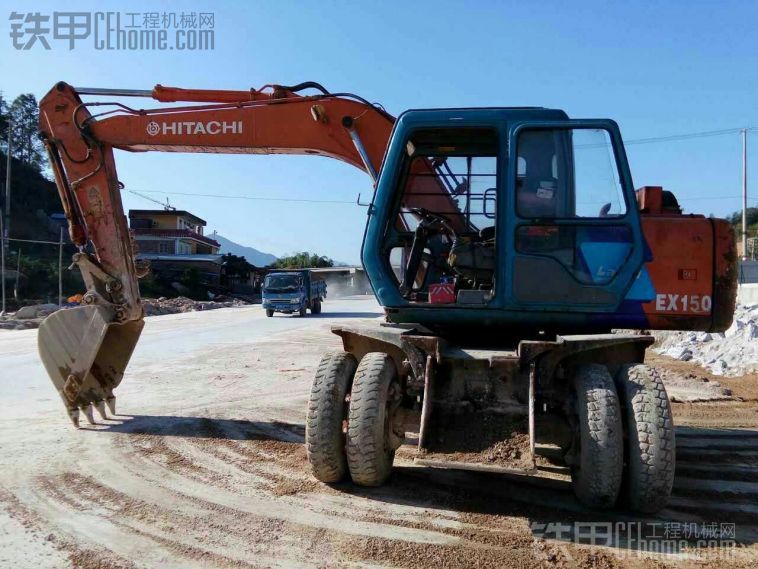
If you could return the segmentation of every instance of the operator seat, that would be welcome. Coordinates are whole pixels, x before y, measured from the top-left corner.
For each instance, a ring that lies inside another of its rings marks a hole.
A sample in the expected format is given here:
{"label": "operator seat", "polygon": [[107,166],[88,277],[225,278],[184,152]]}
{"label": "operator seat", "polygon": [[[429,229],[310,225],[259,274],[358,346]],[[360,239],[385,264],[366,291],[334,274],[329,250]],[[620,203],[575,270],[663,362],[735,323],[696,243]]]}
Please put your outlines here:
{"label": "operator seat", "polygon": [[553,218],[557,216],[558,193],[556,180],[550,179],[545,180],[538,177],[524,176],[519,178],[516,185],[517,199],[517,211],[520,216],[531,218]]}

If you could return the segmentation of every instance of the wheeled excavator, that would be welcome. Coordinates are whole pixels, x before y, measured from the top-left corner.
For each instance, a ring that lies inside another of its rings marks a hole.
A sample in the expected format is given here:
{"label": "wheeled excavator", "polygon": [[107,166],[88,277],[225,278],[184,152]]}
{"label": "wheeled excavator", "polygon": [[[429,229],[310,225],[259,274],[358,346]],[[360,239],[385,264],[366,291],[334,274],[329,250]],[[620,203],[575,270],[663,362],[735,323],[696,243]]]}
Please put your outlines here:
{"label": "wheeled excavator", "polygon": [[[659,374],[643,362],[653,339],[648,330],[724,331],[731,324],[736,297],[735,242],[727,221],[683,213],[673,194],[653,185],[634,189],[619,128],[611,119],[571,119],[561,110],[531,107],[412,109],[395,118],[378,105],[350,93],[333,93],[314,82],[241,91],[183,89],[160,86],[145,91],[73,87],[60,81],[40,102],[40,127],[77,254],[73,258],[87,286],[81,306],[50,314],[39,329],[39,353],[73,423],[115,412],[115,393],[145,323],[137,279],[149,270],[135,260],[135,251],[123,209],[113,150],[253,154],[309,154],[337,158],[368,173],[374,185],[362,247],[362,262],[386,321],[335,326],[345,349],[325,355],[319,364],[308,402],[305,440],[313,476],[328,484],[350,477],[358,485],[375,486],[388,481],[396,451],[403,442],[417,444],[416,461],[428,466],[529,473],[554,462],[569,470],[576,497],[591,508],[620,506],[652,513],[665,504],[673,484],[675,453],[674,427],[669,401]],[[488,450],[517,434],[523,442],[520,465],[481,460]],[[81,96],[142,97],[181,105],[138,110],[119,102],[82,102]]]}

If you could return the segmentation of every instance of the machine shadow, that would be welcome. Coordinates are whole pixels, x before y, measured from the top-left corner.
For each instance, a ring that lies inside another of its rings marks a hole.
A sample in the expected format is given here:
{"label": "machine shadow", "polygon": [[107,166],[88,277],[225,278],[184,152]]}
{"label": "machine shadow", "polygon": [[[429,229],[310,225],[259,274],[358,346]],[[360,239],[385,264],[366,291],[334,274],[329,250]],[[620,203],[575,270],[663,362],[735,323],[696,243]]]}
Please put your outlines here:
{"label": "machine shadow", "polygon": [[385,315],[381,312],[368,312],[365,311],[361,312],[322,312],[324,313],[314,315],[309,313],[308,318],[377,318]]}
{"label": "machine shadow", "polygon": [[[669,554],[692,550],[699,538],[673,540],[664,536],[664,528],[671,524],[681,526],[694,519],[701,520],[702,513],[684,517],[681,511],[665,509],[656,514],[646,515],[622,509],[614,510],[594,510],[584,506],[575,498],[569,482],[565,480],[539,477],[440,469],[428,467],[396,465],[389,481],[385,486],[374,488],[359,487],[349,483],[341,483],[335,487],[348,494],[377,502],[443,512],[461,513],[476,516],[482,515],[525,518],[533,538],[550,540],[554,543],[584,543],[628,551],[644,551],[648,547],[670,548]],[[736,535],[730,537],[741,546],[748,546],[758,543],[758,516],[712,517],[722,522],[736,522]],[[386,523],[393,523],[389,514]]]}
{"label": "machine shadow", "polygon": [[96,429],[86,428],[82,430],[94,430],[135,435],[148,435],[205,438],[229,440],[274,440],[286,442],[304,443],[305,424],[278,422],[260,422],[237,419],[222,419],[203,417],[136,415],[131,416],[117,415],[113,418],[121,423],[99,422]]}
{"label": "machine shadow", "polygon": [[[458,515],[512,517],[526,519],[532,538],[549,540],[560,547],[560,543],[588,543],[587,539],[594,540],[591,544],[632,552],[645,547],[673,547],[672,553],[691,551],[699,539],[667,540],[662,534],[667,524],[682,525],[697,520],[716,520],[736,526],[735,542],[742,547],[758,543],[758,515],[754,511],[724,512],[716,504],[725,498],[722,494],[710,496],[706,490],[695,493],[696,503],[691,509],[676,503],[656,514],[645,515],[623,510],[591,510],[578,502],[567,479],[550,476],[535,476],[477,472],[412,465],[407,463],[396,464],[388,484],[375,488],[360,487],[346,481],[332,486],[340,492],[370,501]],[[94,427],[84,427],[83,430],[106,431],[128,435],[147,435],[203,438],[242,441],[278,441],[299,445],[304,444],[305,426],[301,423],[200,417],[141,415],[116,415],[120,423],[100,422]],[[756,432],[684,427],[678,430],[683,443],[680,452],[684,463],[674,483],[674,499],[677,503],[694,496],[686,486],[686,481],[696,475],[698,447],[687,445],[688,436],[722,439],[740,434],[749,440]],[[397,523],[389,513],[383,523]]]}
{"label": "machine shadow", "polygon": [[515,481],[507,475],[395,464],[389,482],[381,487],[371,488],[357,486],[351,483],[341,483],[335,487],[348,494],[380,502],[403,506],[411,506],[429,510],[443,510],[473,514],[482,514],[504,516],[521,516],[540,512],[545,502],[544,512],[556,515],[564,507],[573,517],[581,507],[574,499],[568,482],[558,481],[548,487],[543,487],[524,476],[522,481]]}
{"label": "machine shadow", "polygon": [[[363,318],[367,319],[378,318],[385,315],[381,312],[367,312],[325,312],[317,314],[308,313],[306,318],[311,319],[350,318]],[[279,317],[300,318],[299,314],[278,314],[274,317]]]}

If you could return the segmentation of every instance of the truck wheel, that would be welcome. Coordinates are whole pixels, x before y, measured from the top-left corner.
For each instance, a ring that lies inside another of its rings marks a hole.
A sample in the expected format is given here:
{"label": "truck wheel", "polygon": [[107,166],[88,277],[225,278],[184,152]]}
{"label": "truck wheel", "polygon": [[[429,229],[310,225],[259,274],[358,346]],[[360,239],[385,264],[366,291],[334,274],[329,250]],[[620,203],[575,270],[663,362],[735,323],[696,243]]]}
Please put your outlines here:
{"label": "truck wheel", "polygon": [[271,316],[272,318],[274,314],[274,310],[270,309],[267,309],[266,312],[266,316],[270,318]]}
{"label": "truck wheel", "polygon": [[377,352],[367,354],[362,358],[355,374],[350,398],[347,434],[347,461],[352,479],[357,484],[363,486],[378,486],[384,483],[390,475],[394,458],[396,446],[393,442],[391,421],[398,392],[397,375],[394,363],[388,354]]}
{"label": "truck wheel", "polygon": [[642,364],[622,366],[616,377],[617,389],[624,408],[627,431],[626,459],[627,467],[624,476],[623,492],[626,503],[631,509],[644,513],[655,513],[664,507],[671,493],[674,481],[675,463],[675,433],[670,403],[663,383],[655,368]]}
{"label": "truck wheel", "polygon": [[306,306],[302,306],[304,307],[300,308],[299,313],[300,317],[305,317],[307,309]]}
{"label": "truck wheel", "polygon": [[585,364],[578,368],[574,377],[574,387],[576,399],[576,411],[578,418],[578,433],[574,443],[578,448],[571,466],[572,485],[576,496],[585,505],[596,508],[609,508],[613,506],[619,494],[622,479],[623,463],[623,428],[619,401],[612,377],[604,365],[596,364]]}
{"label": "truck wheel", "polygon": [[321,300],[317,300],[312,303],[311,309],[311,313],[314,314],[320,314],[321,312]]}
{"label": "truck wheel", "polygon": [[345,432],[343,425],[347,417],[348,406],[346,398],[357,364],[353,355],[347,352],[332,352],[322,357],[311,389],[307,413],[305,438],[307,455],[313,475],[323,483],[335,483],[343,479],[348,471],[345,452]]}

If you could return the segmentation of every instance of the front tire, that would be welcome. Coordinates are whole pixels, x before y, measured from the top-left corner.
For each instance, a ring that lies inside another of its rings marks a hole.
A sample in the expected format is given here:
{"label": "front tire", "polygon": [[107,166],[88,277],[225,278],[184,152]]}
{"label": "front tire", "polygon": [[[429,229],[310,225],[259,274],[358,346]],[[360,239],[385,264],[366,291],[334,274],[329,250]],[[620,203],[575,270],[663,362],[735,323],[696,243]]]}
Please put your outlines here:
{"label": "front tire", "polygon": [[274,310],[270,309],[267,309],[266,312],[266,316],[270,318],[271,316],[272,318],[274,314]]}
{"label": "front tire", "polygon": [[675,471],[675,433],[670,403],[663,383],[655,368],[642,364],[622,366],[616,376],[616,385],[624,409],[627,429],[627,465],[623,488],[626,505],[636,511],[648,514],[657,512],[666,505],[673,487]]}
{"label": "front tire", "polygon": [[572,485],[576,496],[585,505],[595,508],[609,508],[614,505],[618,497],[621,485],[623,469],[623,429],[620,406],[613,379],[605,366],[598,364],[584,364],[577,369],[574,378],[574,387],[576,399],[576,412],[578,419],[578,431],[575,443],[578,447],[571,468]]}
{"label": "front tire", "polygon": [[321,360],[311,389],[308,406],[305,435],[307,456],[314,477],[325,483],[335,483],[341,481],[346,475],[348,471],[345,449],[346,439],[343,425],[347,417],[348,406],[346,399],[357,365],[355,358],[349,352],[332,352],[324,355]]}
{"label": "front tire", "polygon": [[363,486],[381,486],[390,475],[395,454],[395,447],[392,443],[392,417],[397,389],[397,372],[393,361],[387,353],[373,352],[365,355],[361,360],[355,374],[350,398],[347,434],[347,462],[352,479],[357,484]]}
{"label": "front tire", "polygon": [[299,313],[300,317],[305,317],[306,315],[307,310],[306,306],[302,306],[304,307],[300,308]]}

